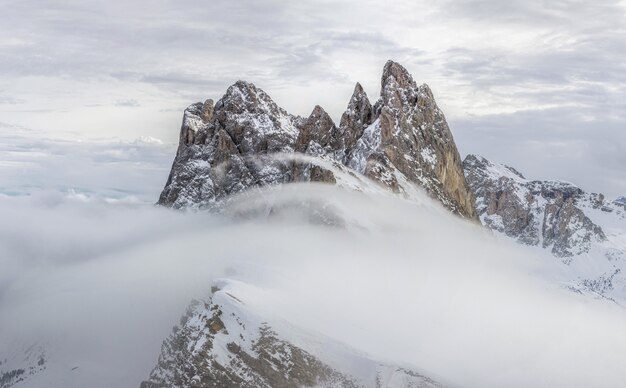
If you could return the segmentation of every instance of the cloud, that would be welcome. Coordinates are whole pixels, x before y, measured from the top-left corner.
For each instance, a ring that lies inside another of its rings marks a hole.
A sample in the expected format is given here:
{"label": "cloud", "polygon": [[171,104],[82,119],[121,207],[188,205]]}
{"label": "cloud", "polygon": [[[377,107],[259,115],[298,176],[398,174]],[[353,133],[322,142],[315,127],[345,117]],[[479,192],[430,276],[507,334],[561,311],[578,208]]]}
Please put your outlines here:
{"label": "cloud", "polygon": [[24,100],[8,96],[6,96],[0,95],[0,104],[4,104],[11,105],[21,104],[25,102]]}
{"label": "cloud", "polygon": [[[510,242],[499,241],[474,224],[461,221],[425,195],[412,203],[390,194],[351,192],[334,186],[294,185],[268,190],[238,202],[223,217],[207,214],[184,214],[150,206],[99,201],[86,203],[78,197],[49,192],[29,197],[2,198],[0,206],[3,216],[0,222],[0,345],[13,341],[37,341],[46,345],[50,368],[43,381],[69,381],[78,386],[137,386],[155,364],[161,344],[192,297],[205,298],[213,280],[227,276],[248,285],[253,292],[237,294],[247,306],[262,313],[269,320],[281,319],[308,332],[334,339],[379,360],[411,366],[456,385],[493,387],[510,386],[590,386],[598,382],[618,386],[626,377],[621,367],[626,346],[623,309],[614,303],[582,296],[557,285],[571,281],[559,261]],[[311,223],[302,203],[322,205],[323,211],[345,221],[345,228]],[[241,210],[258,209],[244,214],[263,214],[268,205],[276,210],[273,217],[241,217]]]}
{"label": "cloud", "polygon": [[161,140],[147,136],[131,141],[74,141],[42,138],[39,133],[20,135],[0,134],[0,171],[3,177],[0,187],[0,194],[22,196],[48,190],[67,192],[114,200],[132,200],[140,202],[155,203],[165,182],[175,151],[174,144],[164,144]]}
{"label": "cloud", "polygon": [[120,107],[139,107],[140,105],[138,101],[134,99],[126,99],[124,100],[116,100],[114,104],[115,106]]}
{"label": "cloud", "polygon": [[621,178],[626,164],[626,158],[622,150],[626,149],[626,134],[623,130],[626,123],[620,119],[613,119],[611,111],[615,108],[608,106],[602,112],[580,106],[558,106],[554,108],[542,109],[531,109],[508,113],[496,114],[451,121],[452,127],[456,129],[455,138],[463,154],[474,153],[478,150],[486,157],[496,161],[515,161],[514,167],[531,179],[553,179],[574,182],[587,192],[601,192],[613,199],[626,191],[626,186]]}

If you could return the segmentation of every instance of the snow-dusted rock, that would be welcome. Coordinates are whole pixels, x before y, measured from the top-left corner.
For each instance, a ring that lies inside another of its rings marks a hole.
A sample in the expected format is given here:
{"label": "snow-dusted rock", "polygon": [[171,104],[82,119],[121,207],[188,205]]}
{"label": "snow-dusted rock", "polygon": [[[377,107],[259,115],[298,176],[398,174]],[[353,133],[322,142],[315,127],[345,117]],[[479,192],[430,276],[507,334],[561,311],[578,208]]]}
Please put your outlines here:
{"label": "snow-dusted rock", "polygon": [[266,93],[252,84],[240,81],[231,86],[223,97],[214,105],[212,100],[192,105],[185,110],[181,131],[179,147],[166,185],[159,199],[158,204],[178,208],[212,208],[229,196],[255,187],[299,181],[337,182],[332,173],[310,162],[304,163],[285,158],[285,154],[302,153],[345,165],[395,191],[405,194],[411,191],[410,185],[418,185],[452,211],[467,218],[476,218],[473,198],[464,178],[460,157],[442,112],[438,108],[427,85],[418,86],[407,71],[400,64],[390,61],[385,65],[381,82],[381,98],[372,106],[362,86],[358,83],[338,127],[322,107],[316,106],[308,119],[292,116],[276,105]]}
{"label": "snow-dusted rock", "polygon": [[559,181],[547,181],[529,180],[512,167],[494,163],[480,156],[468,155],[463,163],[467,181],[475,196],[477,212],[483,225],[522,244],[544,248],[572,268],[578,278],[579,286],[604,296],[626,298],[626,278],[622,275],[626,269],[626,208],[617,201],[608,201],[603,194],[588,193],[571,183]]}
{"label": "snow-dusted rock", "polygon": [[28,386],[29,380],[41,372],[46,370],[47,366],[47,357],[45,349],[41,344],[35,344],[30,346],[9,348],[0,349],[0,388],[7,388],[15,386]]}
{"label": "snow-dusted rock", "polygon": [[164,341],[157,365],[148,379],[141,384],[142,388],[225,387],[262,388],[336,387],[355,388],[360,387],[431,388],[442,386],[431,379],[407,368],[393,366],[372,360],[356,351],[328,339],[302,331],[286,323],[277,321],[268,322],[263,316],[247,305],[245,298],[237,293],[237,283],[224,281],[217,287],[213,287],[213,295],[205,301],[192,303],[171,336]]}
{"label": "snow-dusted rock", "polygon": [[468,218],[476,218],[473,196],[466,183],[459,154],[444,116],[436,104],[432,92],[426,84],[418,86],[406,69],[397,63],[388,60],[384,68],[381,83],[381,99],[375,104],[376,120],[368,127],[352,152],[352,156],[348,161],[348,165],[364,172],[369,177],[389,185],[395,191],[405,192],[402,186],[397,184],[397,175],[401,174],[410,182],[418,184],[452,211]]}

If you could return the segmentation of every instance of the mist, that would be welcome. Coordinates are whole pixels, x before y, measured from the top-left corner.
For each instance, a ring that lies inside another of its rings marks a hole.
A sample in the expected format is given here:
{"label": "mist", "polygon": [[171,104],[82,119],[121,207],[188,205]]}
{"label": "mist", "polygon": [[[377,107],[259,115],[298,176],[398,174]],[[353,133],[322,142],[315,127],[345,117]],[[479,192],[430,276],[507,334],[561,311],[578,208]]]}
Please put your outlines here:
{"label": "mist", "polygon": [[[272,320],[289,322],[311,332],[334,339],[380,360],[410,366],[452,386],[596,386],[620,386],[626,377],[622,364],[626,356],[626,333],[623,308],[614,303],[578,295],[559,282],[560,271],[553,258],[495,238],[475,223],[462,221],[425,196],[416,202],[380,192],[358,192],[327,185],[297,184],[260,191],[234,200],[223,214],[183,213],[146,205],[92,201],[51,192],[25,197],[3,197],[0,206],[4,216],[0,222],[0,349],[11,350],[20,344],[44,344],[52,368],[69,372],[48,375],[46,381],[33,380],[31,386],[138,386],[155,364],[162,343],[192,298],[206,298],[215,279],[225,278],[240,282],[237,297]],[[309,209],[323,209],[324,222],[315,222]],[[269,208],[286,210],[267,216]]]}

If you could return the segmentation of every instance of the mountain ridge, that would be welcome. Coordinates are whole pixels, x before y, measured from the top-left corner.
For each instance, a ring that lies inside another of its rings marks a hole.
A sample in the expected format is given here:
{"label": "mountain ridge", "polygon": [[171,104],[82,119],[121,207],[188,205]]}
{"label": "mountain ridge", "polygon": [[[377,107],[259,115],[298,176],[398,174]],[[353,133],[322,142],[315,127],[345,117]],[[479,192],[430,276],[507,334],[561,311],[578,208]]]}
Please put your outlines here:
{"label": "mountain ridge", "polygon": [[576,278],[576,287],[594,292],[601,296],[616,300],[626,298],[626,207],[617,201],[608,200],[603,194],[586,192],[572,183],[558,180],[530,180],[512,167],[492,162],[480,156],[469,154],[463,163],[467,180],[476,198],[477,213],[483,225],[497,234],[510,238],[524,245],[542,248],[562,261],[571,271]]}
{"label": "mountain ridge", "polygon": [[276,155],[300,153],[325,159],[350,168],[385,186],[392,191],[407,195],[406,182],[419,186],[453,212],[465,218],[476,219],[473,197],[464,178],[460,156],[448,125],[429,88],[425,84],[418,86],[406,69],[396,62],[388,61],[384,66],[381,81],[381,96],[373,105],[360,84],[356,84],[346,110],[337,126],[321,106],[316,106],[307,118],[291,115],[281,108],[261,89],[246,81],[238,81],[227,89],[226,94],[214,104],[212,100],[193,104],[185,110],[181,127],[179,145],[168,179],[157,204],[175,208],[217,208],[228,196],[258,187],[300,181],[336,182],[331,172],[311,163],[277,160]]}

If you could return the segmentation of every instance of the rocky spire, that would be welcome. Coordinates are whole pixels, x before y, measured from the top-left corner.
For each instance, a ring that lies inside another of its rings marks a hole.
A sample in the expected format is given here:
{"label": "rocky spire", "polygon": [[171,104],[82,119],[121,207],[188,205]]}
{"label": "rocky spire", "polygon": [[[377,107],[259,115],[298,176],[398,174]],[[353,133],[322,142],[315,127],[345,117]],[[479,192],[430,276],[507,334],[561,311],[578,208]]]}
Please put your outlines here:
{"label": "rocky spire", "polygon": [[340,126],[342,130],[344,146],[347,154],[355,146],[357,141],[362,135],[365,128],[371,124],[374,118],[374,114],[372,106],[367,95],[363,89],[360,83],[357,82],[347,108],[341,117]]}
{"label": "rocky spire", "polygon": [[[331,144],[333,135],[335,135],[337,129],[332,119],[324,109],[317,104],[309,117],[305,120],[299,128],[299,134],[296,143],[295,151],[306,153],[308,149],[318,149],[322,150]],[[317,154],[320,152],[313,152],[313,154]]]}
{"label": "rocky spire", "polygon": [[381,95],[383,95],[385,90],[389,84],[403,89],[413,88],[417,87],[412,77],[409,73],[403,66],[398,63],[391,60],[388,60],[384,66],[382,75],[381,80]]}
{"label": "rocky spire", "polygon": [[476,219],[475,207],[472,193],[466,184],[459,154],[443,114],[436,105],[433,95],[427,85],[418,86],[404,67],[392,61],[388,61],[384,67],[381,82],[381,100],[377,104],[381,109],[375,122],[365,130],[352,153],[348,165],[361,171],[373,179],[381,180],[381,177],[387,177],[384,183],[393,189],[401,192],[406,190],[398,182],[405,180],[419,184],[432,196],[440,201],[454,212],[468,218]]}
{"label": "rocky spire", "polygon": [[412,196],[413,185],[419,185],[453,212],[468,218],[476,218],[473,197],[466,184],[458,151],[444,117],[435,102],[431,91],[426,85],[418,86],[406,69],[396,62],[388,61],[383,68],[381,98],[373,107],[361,85],[357,84],[338,128],[322,107],[316,106],[310,116],[304,119],[290,115],[281,108],[264,92],[251,83],[240,81],[229,87],[226,93],[214,106],[210,100],[192,105],[185,111],[179,149],[167,184],[159,200],[160,204],[177,207],[194,206],[204,207],[216,203],[219,199],[254,186],[283,183],[298,180],[320,180],[326,182],[335,182],[332,172],[318,168],[310,163],[290,163],[277,161],[271,154],[298,152],[324,158],[338,165],[346,165],[399,193]]}

